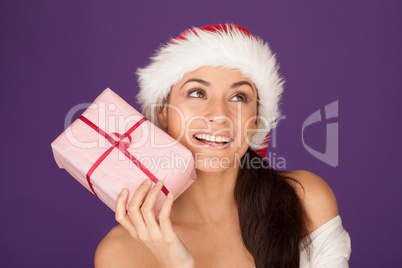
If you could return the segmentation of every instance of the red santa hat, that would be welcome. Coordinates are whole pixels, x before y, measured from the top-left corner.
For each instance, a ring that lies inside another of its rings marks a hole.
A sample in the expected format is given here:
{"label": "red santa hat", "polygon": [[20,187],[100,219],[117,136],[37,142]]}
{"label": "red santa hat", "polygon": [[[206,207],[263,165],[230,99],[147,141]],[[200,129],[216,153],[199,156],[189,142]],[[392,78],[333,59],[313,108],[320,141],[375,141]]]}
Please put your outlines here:
{"label": "red santa hat", "polygon": [[270,130],[276,127],[280,113],[278,105],[283,91],[283,80],[279,74],[275,56],[266,42],[250,33],[246,28],[232,24],[220,24],[193,28],[185,31],[165,45],[161,46],[151,58],[150,64],[144,68],[138,68],[137,72],[140,89],[137,99],[142,109],[144,116],[151,120],[155,125],[160,126],[155,116],[151,116],[154,112],[151,108],[162,104],[163,100],[168,97],[172,86],[181,80],[186,73],[194,71],[204,66],[221,67],[238,70],[255,84],[258,91],[258,115],[257,124],[258,130],[251,139],[250,148],[257,152],[260,156],[265,157],[265,153],[268,146],[268,135]]}

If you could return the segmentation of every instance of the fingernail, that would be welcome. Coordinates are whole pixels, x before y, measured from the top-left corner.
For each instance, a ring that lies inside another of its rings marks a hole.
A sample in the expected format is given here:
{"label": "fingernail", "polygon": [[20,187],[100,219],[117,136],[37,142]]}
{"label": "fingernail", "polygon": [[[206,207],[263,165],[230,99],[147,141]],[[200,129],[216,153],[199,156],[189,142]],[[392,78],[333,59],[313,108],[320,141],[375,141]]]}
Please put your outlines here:
{"label": "fingernail", "polygon": [[151,180],[147,179],[142,183],[145,185],[149,185],[150,181]]}
{"label": "fingernail", "polygon": [[162,181],[159,180],[156,184],[156,186],[161,186],[162,185]]}
{"label": "fingernail", "polygon": [[126,195],[127,193],[127,189],[124,189],[121,191],[121,195]]}

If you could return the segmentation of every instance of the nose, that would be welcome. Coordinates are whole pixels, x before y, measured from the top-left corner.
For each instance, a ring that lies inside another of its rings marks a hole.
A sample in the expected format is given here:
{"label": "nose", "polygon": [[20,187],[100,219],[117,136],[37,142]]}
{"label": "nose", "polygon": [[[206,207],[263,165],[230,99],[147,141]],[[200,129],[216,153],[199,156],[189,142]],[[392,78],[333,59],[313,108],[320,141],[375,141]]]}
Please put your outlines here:
{"label": "nose", "polygon": [[223,115],[216,115],[218,116],[214,116],[212,119],[210,118],[207,119],[212,123],[215,123],[219,125],[223,125],[228,123],[229,122],[229,118],[227,116]]}
{"label": "nose", "polygon": [[219,125],[223,125],[228,123],[230,120],[228,107],[226,107],[225,103],[224,103],[216,101],[211,103],[211,105],[208,109],[208,111],[206,115],[207,119],[211,122],[213,122]]}

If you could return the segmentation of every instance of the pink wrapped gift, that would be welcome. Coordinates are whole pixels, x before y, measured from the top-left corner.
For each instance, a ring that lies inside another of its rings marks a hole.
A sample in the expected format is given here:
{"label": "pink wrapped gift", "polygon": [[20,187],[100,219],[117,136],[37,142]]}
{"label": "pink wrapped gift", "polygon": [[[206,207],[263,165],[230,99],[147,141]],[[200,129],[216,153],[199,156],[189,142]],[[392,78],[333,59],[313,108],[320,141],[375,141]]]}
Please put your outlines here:
{"label": "pink wrapped gift", "polygon": [[194,166],[194,160],[190,151],[162,130],[158,128],[111,90],[107,88],[96,99],[85,112],[66,129],[51,145],[56,162],[60,168],[66,169],[72,176],[114,211],[116,198],[123,188],[127,188],[129,192],[129,200],[142,182],[146,179],[150,179],[155,183],[159,180],[163,181],[164,186],[156,201],[155,211],[159,212],[168,193],[171,192],[176,198],[186,190],[194,181],[196,176]]}

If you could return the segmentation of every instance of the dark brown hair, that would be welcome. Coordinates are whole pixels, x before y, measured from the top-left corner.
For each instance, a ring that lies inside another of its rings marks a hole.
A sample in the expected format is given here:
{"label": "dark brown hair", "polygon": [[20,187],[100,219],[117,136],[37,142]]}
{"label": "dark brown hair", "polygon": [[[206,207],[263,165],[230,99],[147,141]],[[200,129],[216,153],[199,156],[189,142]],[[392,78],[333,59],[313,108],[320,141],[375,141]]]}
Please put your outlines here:
{"label": "dark brown hair", "polygon": [[311,240],[308,233],[307,226],[309,220],[301,200],[291,182],[299,183],[293,178],[282,176],[276,171],[262,158],[255,152],[249,148],[245,155],[241,158],[240,167],[234,193],[238,209],[238,214],[242,238],[246,247],[253,257],[257,268],[298,268],[300,264],[300,251],[305,248],[309,259],[310,257],[310,248]]}

